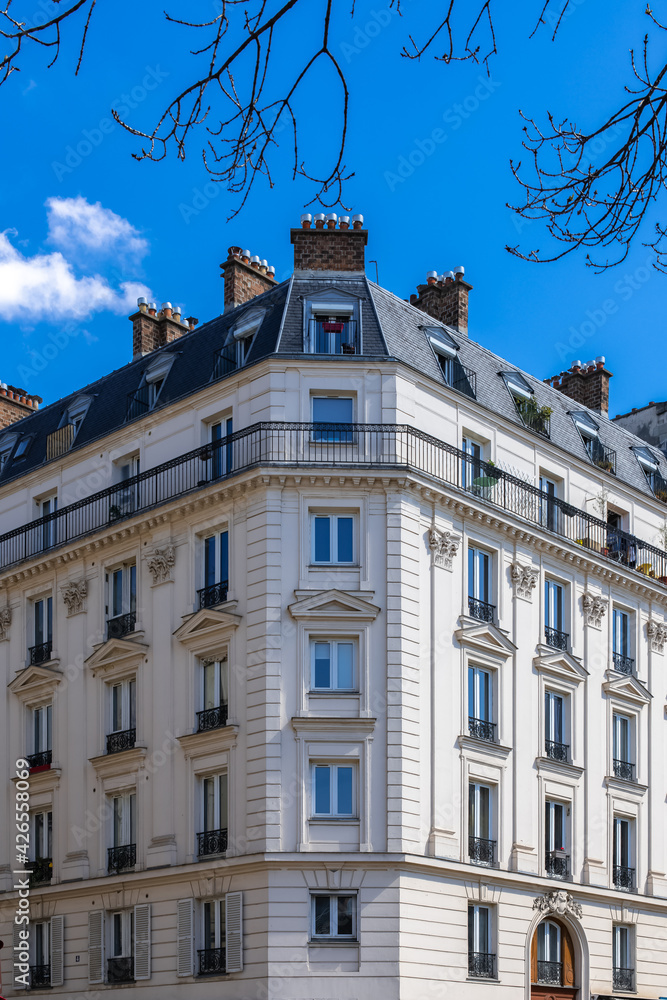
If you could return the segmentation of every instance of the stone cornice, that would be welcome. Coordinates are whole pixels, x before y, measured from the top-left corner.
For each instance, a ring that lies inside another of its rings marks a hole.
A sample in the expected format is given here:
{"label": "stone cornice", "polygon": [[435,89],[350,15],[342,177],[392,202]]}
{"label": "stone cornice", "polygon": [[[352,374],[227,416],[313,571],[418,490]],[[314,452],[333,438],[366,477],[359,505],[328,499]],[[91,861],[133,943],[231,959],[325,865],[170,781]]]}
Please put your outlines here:
{"label": "stone cornice", "polygon": [[205,755],[217,752],[226,752],[237,744],[239,726],[231,723],[223,727],[202,732],[196,732],[177,736],[178,741],[183,749],[186,759]]}

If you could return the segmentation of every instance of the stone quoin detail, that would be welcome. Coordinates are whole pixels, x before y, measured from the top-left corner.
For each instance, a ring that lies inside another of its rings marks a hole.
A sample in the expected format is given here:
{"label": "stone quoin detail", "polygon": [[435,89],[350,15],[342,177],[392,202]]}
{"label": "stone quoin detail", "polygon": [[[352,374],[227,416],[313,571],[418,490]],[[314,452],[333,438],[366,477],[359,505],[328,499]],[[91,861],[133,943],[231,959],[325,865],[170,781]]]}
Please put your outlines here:
{"label": "stone quoin detail", "polygon": [[667,623],[657,621],[653,619],[649,619],[647,623],[647,636],[650,642],[652,652],[663,653],[665,644],[667,640]]}
{"label": "stone quoin detail", "polygon": [[533,909],[537,909],[542,913],[546,914],[550,913],[560,915],[570,914],[578,918],[582,917],[582,908],[567,891],[559,890],[547,893],[541,896],[536,897],[533,902]]}
{"label": "stone quoin detail", "polygon": [[524,565],[518,562],[511,563],[511,577],[512,583],[515,589],[515,595],[528,600],[532,600],[532,592],[536,587],[539,574],[539,570],[534,567]]}
{"label": "stone quoin detail", "polygon": [[585,592],[582,597],[582,607],[585,617],[586,624],[596,628],[601,628],[602,624],[602,620],[607,610],[607,600],[601,596]]}
{"label": "stone quoin detail", "polygon": [[7,607],[0,610],[0,641],[7,640],[9,637],[9,629],[12,619],[12,613],[11,608]]}
{"label": "stone quoin detail", "polygon": [[67,609],[67,617],[70,617],[86,610],[87,584],[86,580],[81,580],[77,582],[70,582],[61,588],[62,597]]}
{"label": "stone quoin detail", "polygon": [[147,560],[148,567],[153,577],[153,584],[159,584],[172,580],[171,571],[175,563],[175,548],[171,545],[161,549],[156,548],[154,552]]}
{"label": "stone quoin detail", "polygon": [[454,556],[456,555],[461,541],[461,537],[452,533],[448,530],[441,531],[433,527],[429,530],[428,539],[429,548],[433,556],[435,565],[448,569],[452,569]]}

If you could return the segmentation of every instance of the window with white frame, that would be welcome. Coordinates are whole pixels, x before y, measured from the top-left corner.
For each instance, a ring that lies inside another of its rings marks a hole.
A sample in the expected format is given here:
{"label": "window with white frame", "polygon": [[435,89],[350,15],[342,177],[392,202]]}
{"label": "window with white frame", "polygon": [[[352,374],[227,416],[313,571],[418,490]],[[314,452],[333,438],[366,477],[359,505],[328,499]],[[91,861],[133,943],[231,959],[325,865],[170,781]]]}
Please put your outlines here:
{"label": "window with white frame", "polygon": [[622,779],[631,781],[635,780],[635,770],[633,749],[634,743],[634,717],[619,711],[614,711],[612,717],[613,741],[613,771],[615,776]]}
{"label": "window with white frame", "polygon": [[559,924],[554,921],[546,920],[539,924],[537,931],[538,982],[544,981],[552,970],[539,968],[540,964],[551,965],[561,965],[561,929]]}
{"label": "window with white frame", "polygon": [[30,648],[30,664],[37,664],[49,660],[52,653],[53,627],[53,603],[51,595],[36,599],[32,603],[32,632],[33,644]]}
{"label": "window with white frame", "polygon": [[243,971],[243,919],[242,892],[229,892],[224,897],[200,902],[193,899],[178,900],[176,913],[177,973],[180,978],[195,975],[202,976]]}
{"label": "window with white frame", "polygon": [[635,884],[635,863],[634,859],[635,845],[635,837],[634,820],[626,817],[615,815],[613,822],[613,882],[616,888],[633,891]]}
{"label": "window with white frame", "polygon": [[567,736],[568,724],[569,698],[558,692],[546,689],[545,694],[544,720],[545,738],[545,756],[550,759],[565,762],[569,762],[570,750]]}
{"label": "window with white frame", "polygon": [[468,545],[468,611],[471,616],[480,620],[490,622],[494,620],[495,607],[492,603],[492,581],[491,577],[492,565],[492,557],[490,553],[473,545]]}
{"label": "window with white frame", "polygon": [[475,978],[495,978],[496,974],[495,965],[496,958],[492,935],[492,915],[490,906],[474,903],[469,903],[468,908],[468,975]]}
{"label": "window with white frame", "polygon": [[202,578],[203,585],[199,592],[199,608],[212,607],[226,601],[229,587],[229,532],[227,528],[210,533],[202,539],[203,556],[202,561]]}
{"label": "window with white frame", "polygon": [[228,777],[226,771],[201,778],[201,830],[197,834],[197,855],[200,857],[221,854],[227,850],[228,830]]}
{"label": "window with white frame", "polygon": [[495,724],[493,718],[493,673],[489,669],[471,664],[468,667],[468,722],[470,735],[490,741],[495,741]]}
{"label": "window with white frame", "polygon": [[140,455],[127,456],[114,463],[114,483],[119,484],[117,489],[111,494],[109,512],[112,521],[124,516],[131,514],[141,506],[140,498],[141,484],[134,481],[140,472]]}
{"label": "window with white frame", "polygon": [[51,515],[55,515],[58,508],[58,499],[55,493],[37,500],[38,517],[43,519],[48,518],[41,524],[41,547],[46,550],[56,544],[57,538],[57,520]]}
{"label": "window with white frame", "polygon": [[109,952],[107,962],[107,974],[106,981],[111,985],[134,982],[135,932],[134,910],[128,909],[109,913],[108,925],[109,929]]}
{"label": "window with white frame", "polygon": [[51,985],[51,930],[50,921],[39,921],[32,924],[30,928],[29,950],[30,958],[30,984],[32,990]]}
{"label": "window with white frame", "polygon": [[136,625],[137,574],[135,562],[128,562],[108,571],[105,575],[107,595],[106,613],[108,638],[118,637],[133,631]]}
{"label": "window with white frame", "polygon": [[356,802],[357,792],[357,770],[356,765],[344,763],[312,763],[311,768],[311,788],[312,814],[313,818],[355,818],[357,814]]}
{"label": "window with white frame", "polygon": [[233,342],[236,346],[236,362],[239,367],[243,366],[248,360],[251,348],[265,314],[264,310],[258,311],[254,309],[247,313],[237,322],[232,331]]}
{"label": "window with white frame", "polygon": [[20,438],[13,455],[13,461],[24,458],[27,454],[31,446],[34,435],[25,435]]}
{"label": "window with white frame", "polygon": [[327,300],[311,300],[305,304],[306,333],[305,337],[306,351],[310,353],[331,355],[344,354],[361,354],[361,342],[358,319],[359,315],[358,301],[333,291],[327,296]]}
{"label": "window with white frame", "polygon": [[563,650],[567,649],[569,637],[565,630],[564,605],[564,589],[561,584],[546,577],[544,587],[544,607],[545,637],[547,645]]}
{"label": "window with white frame", "polygon": [[41,810],[31,813],[31,846],[32,860],[47,859],[52,859],[52,810]]}
{"label": "window with white frame", "polygon": [[136,679],[134,677],[107,684],[108,710],[107,753],[119,752],[134,747],[136,739]]}
{"label": "window with white frame", "polygon": [[352,425],[354,421],[354,398],[345,396],[324,395],[312,397],[313,441],[322,442],[349,443],[353,441],[353,431],[346,429],[346,425]]}
{"label": "window with white frame", "polygon": [[225,953],[226,937],[226,902],[224,898],[203,902],[201,909],[201,947],[198,952],[197,975],[225,974],[226,969],[226,957]]}
{"label": "window with white frame", "polygon": [[539,478],[539,488],[541,492],[539,514],[540,512],[540,524],[549,530],[554,531],[558,531],[559,519],[558,521],[559,509],[555,501],[558,495],[558,489],[556,481],[545,474],[541,474]]}
{"label": "window with white frame", "polygon": [[225,652],[219,659],[202,661],[199,666],[200,684],[200,698],[201,708],[197,715],[197,731],[201,732],[227,725],[229,697],[229,668],[228,657]]}
{"label": "window with white frame", "polygon": [[616,923],[613,927],[612,943],[613,947],[613,990],[621,992],[629,992],[634,991],[635,987],[633,952],[633,927]]}
{"label": "window with white frame", "polygon": [[29,764],[34,767],[52,763],[52,707],[50,703],[35,707],[30,710],[31,752],[29,756]]}
{"label": "window with white frame", "polygon": [[568,878],[570,874],[570,861],[568,849],[568,820],[569,806],[565,803],[546,799],[545,804],[545,870],[547,875],[557,878]]}
{"label": "window with white frame", "polygon": [[312,893],[311,898],[311,939],[335,939],[353,941],[357,939],[357,896],[352,894],[328,894]]}
{"label": "window with white frame", "polygon": [[613,664],[615,669],[622,673],[633,674],[634,661],[631,655],[631,641],[630,614],[614,606],[612,623],[613,631]]}
{"label": "window with white frame", "polygon": [[111,846],[108,850],[108,872],[119,872],[133,867],[136,863],[136,792],[123,792],[109,797],[109,801],[111,817]]}
{"label": "window with white frame", "polygon": [[0,475],[5,470],[13,452],[17,439],[17,435],[15,434],[3,436],[3,437],[0,441]]}
{"label": "window with white frame", "polygon": [[471,490],[475,481],[482,476],[481,465],[483,453],[483,448],[482,444],[471,437],[466,435],[462,439],[461,449],[464,454],[462,461],[462,486],[464,489]]}
{"label": "window with white frame", "polygon": [[356,640],[347,638],[333,639],[311,637],[310,642],[311,674],[311,690],[319,692],[335,691],[352,692],[357,690],[357,670],[358,650]]}
{"label": "window with white frame", "polygon": [[471,861],[478,864],[489,865],[495,864],[496,856],[496,843],[493,832],[493,799],[494,787],[472,780],[469,784],[468,813],[468,854]]}
{"label": "window with white frame", "polygon": [[206,471],[205,478],[215,480],[231,472],[233,468],[233,417],[228,417],[223,420],[219,420],[208,424],[207,433],[207,438],[210,445],[210,459],[205,460],[210,464]]}
{"label": "window with white frame", "polygon": [[311,525],[311,556],[313,564],[320,565],[353,565],[355,560],[357,514],[353,514],[317,513],[311,513],[310,521]]}

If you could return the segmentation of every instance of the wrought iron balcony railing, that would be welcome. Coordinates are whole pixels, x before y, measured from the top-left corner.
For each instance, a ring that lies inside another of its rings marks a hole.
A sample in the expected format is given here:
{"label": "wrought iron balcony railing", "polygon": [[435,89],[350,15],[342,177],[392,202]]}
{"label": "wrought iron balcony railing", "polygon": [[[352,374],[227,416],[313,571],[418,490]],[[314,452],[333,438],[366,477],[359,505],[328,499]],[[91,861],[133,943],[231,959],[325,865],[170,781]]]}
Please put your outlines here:
{"label": "wrought iron balcony railing", "polygon": [[[0,571],[108,527],[114,510],[114,521],[128,518],[207,487],[209,480],[202,480],[202,465],[216,449],[225,454],[225,479],[258,467],[350,470],[357,469],[389,470],[418,475],[432,482],[470,493],[470,486],[465,477],[470,475],[471,458],[459,449],[405,424],[351,424],[351,441],[313,441],[312,423],[261,422],[173,459],[0,536]],[[667,581],[667,552],[618,528],[611,528],[607,522],[481,460],[474,460],[475,478],[494,481],[493,488],[479,493],[480,500],[585,548],[665,585]],[[545,505],[558,511],[558,515],[544,523]],[[122,503],[131,490],[134,500],[126,510]]]}
{"label": "wrought iron balcony railing", "polygon": [[226,726],[228,717],[228,707],[226,703],[219,706],[197,712],[197,731],[200,732],[208,731]]}
{"label": "wrought iron balcony railing", "polygon": [[555,741],[546,740],[545,743],[545,756],[550,759],[562,762],[568,762],[569,758],[569,745]]}
{"label": "wrought iron balcony railing", "polygon": [[546,873],[549,877],[563,879],[568,879],[570,874],[569,868],[570,864],[570,856],[561,851],[547,851],[545,858],[545,869]]}
{"label": "wrought iron balcony railing", "polygon": [[477,837],[469,837],[469,846],[468,851],[470,860],[477,864],[489,866],[493,866],[495,863],[496,841]]}
{"label": "wrought iron balcony railing", "polygon": [[490,742],[496,742],[495,734],[496,724],[490,721],[469,717],[469,731],[470,735],[476,738]]}
{"label": "wrought iron balcony railing", "polygon": [[469,368],[461,364],[458,358],[449,358],[439,357],[440,365],[446,383],[452,388],[472,398],[476,398],[476,372]]}
{"label": "wrought iron balcony railing", "polygon": [[134,748],[136,741],[136,728],[123,731],[118,731],[107,735],[106,740],[106,754],[112,754],[122,752],[126,750]]}
{"label": "wrought iron balcony railing", "polygon": [[228,842],[228,829],[222,829],[197,833],[197,853],[199,857],[226,853]]}
{"label": "wrought iron balcony railing", "polygon": [[613,988],[615,991],[628,992],[634,991],[634,968],[613,967]]}
{"label": "wrought iron balcony railing", "polygon": [[28,648],[30,665],[37,665],[48,661],[51,659],[52,651],[52,640],[49,640]]}
{"label": "wrought iron balcony railing", "polygon": [[592,463],[603,470],[615,474],[616,472],[616,452],[612,449],[603,445],[601,441],[595,437],[586,442],[586,448]]}
{"label": "wrought iron balcony railing", "polygon": [[468,607],[469,615],[474,618],[484,622],[493,623],[495,618],[495,606],[473,597],[468,596]]}
{"label": "wrought iron balcony railing", "polygon": [[635,885],[635,868],[624,866],[614,865],[613,870],[613,882],[615,887],[623,890],[634,891]]}
{"label": "wrought iron balcony railing", "polygon": [[614,776],[628,781],[635,781],[635,764],[628,761],[619,759],[614,759],[613,764]]}
{"label": "wrought iron balcony railing", "polygon": [[613,652],[613,659],[614,669],[622,673],[629,675],[633,675],[634,659],[621,653]]}
{"label": "wrought iron balcony railing", "polygon": [[469,952],[468,957],[468,976],[476,978],[495,978],[495,967],[496,955],[494,954]]}
{"label": "wrought iron balcony railing", "polygon": [[202,588],[197,591],[199,609],[213,607],[219,604],[226,602],[228,593],[228,580]]}
{"label": "wrought iron balcony railing", "polygon": [[51,983],[51,968],[50,964],[36,965],[30,967],[30,985],[31,989],[50,987]]}
{"label": "wrought iron balcony railing", "polygon": [[52,750],[41,751],[25,756],[30,769],[45,767],[50,766],[52,762]]}
{"label": "wrought iron balcony railing", "polygon": [[538,984],[558,986],[562,986],[562,963],[537,960],[537,980]]}
{"label": "wrought iron balcony railing", "polygon": [[545,626],[545,640],[547,645],[559,650],[567,651],[569,642],[569,634],[548,626]]}
{"label": "wrought iron balcony railing", "polygon": [[198,950],[198,975],[203,976],[207,975],[224,974],[226,971],[226,948],[218,948],[216,949],[204,949]]}
{"label": "wrought iron balcony railing", "polygon": [[136,844],[129,844],[108,849],[108,862],[107,869],[108,873],[116,873],[133,868],[136,864]]}
{"label": "wrought iron balcony railing", "polygon": [[107,620],[107,639],[116,638],[120,638],[133,632],[136,626],[136,612],[129,612]]}
{"label": "wrought iron balcony railing", "polygon": [[107,983],[112,984],[129,983],[134,981],[134,959],[131,957],[115,957],[107,959]]}
{"label": "wrought iron balcony railing", "polygon": [[52,875],[53,867],[51,858],[39,858],[28,863],[31,871],[30,880],[30,886],[33,887],[50,883],[52,879]]}

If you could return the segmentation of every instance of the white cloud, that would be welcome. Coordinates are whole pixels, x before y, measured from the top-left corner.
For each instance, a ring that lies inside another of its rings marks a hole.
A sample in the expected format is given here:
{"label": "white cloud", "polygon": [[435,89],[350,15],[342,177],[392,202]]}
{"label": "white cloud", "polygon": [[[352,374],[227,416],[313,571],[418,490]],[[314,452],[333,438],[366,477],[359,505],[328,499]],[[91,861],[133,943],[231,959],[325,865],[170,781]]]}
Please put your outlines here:
{"label": "white cloud", "polygon": [[104,257],[141,259],[148,253],[148,243],[130,222],[98,203],[90,204],[82,195],[72,198],[51,197],[46,202],[49,232],[48,240],[55,246],[73,255],[82,250]]}
{"label": "white cloud", "polygon": [[[0,318],[5,321],[17,320],[30,320],[61,321],[65,319],[81,320],[103,310],[124,315],[135,310],[137,297],[142,295],[151,298],[150,290],[138,281],[123,281],[115,288],[100,274],[77,277],[70,262],[58,251],[28,257],[21,254],[11,242],[9,236],[16,235],[15,229],[0,233]],[[132,231],[130,224],[109,212]]]}

